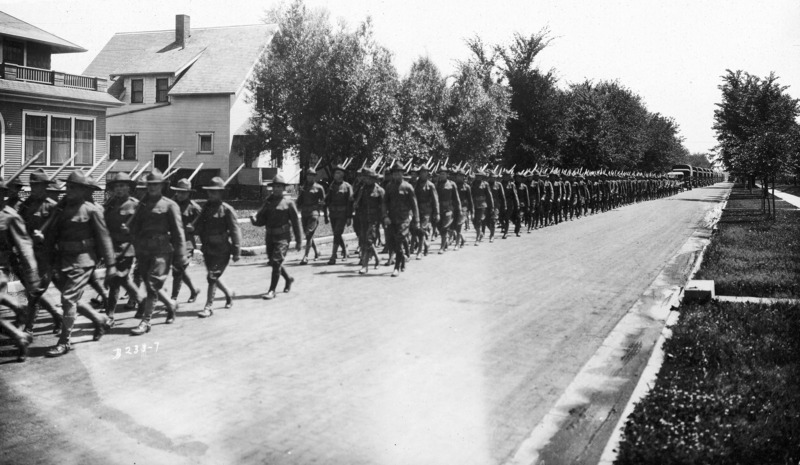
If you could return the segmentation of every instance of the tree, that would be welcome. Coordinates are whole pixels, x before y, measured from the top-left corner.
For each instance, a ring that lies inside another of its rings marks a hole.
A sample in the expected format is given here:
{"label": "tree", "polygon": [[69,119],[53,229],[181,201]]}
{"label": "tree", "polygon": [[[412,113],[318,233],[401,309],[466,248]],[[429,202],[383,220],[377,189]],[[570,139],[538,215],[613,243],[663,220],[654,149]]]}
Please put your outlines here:
{"label": "tree", "polygon": [[413,63],[409,74],[403,79],[397,97],[399,112],[397,143],[399,153],[402,159],[412,158],[442,160],[446,157],[449,146],[444,129],[444,117],[446,101],[448,95],[445,81],[436,65],[428,57],[422,57]]}
{"label": "tree", "polygon": [[[793,99],[786,91],[787,87],[777,83],[778,78],[772,73],[763,79],[740,70],[735,72],[726,69],[727,74],[722,77],[722,83],[719,87],[722,93],[722,99],[714,113],[714,128],[719,144],[717,149],[726,168],[734,174],[756,176],[762,180],[763,198],[767,198],[767,187],[770,180],[774,183],[775,176],[789,165],[793,153],[797,153],[797,126],[796,119],[800,111],[797,99]],[[773,203],[770,213],[774,216],[774,194]]]}

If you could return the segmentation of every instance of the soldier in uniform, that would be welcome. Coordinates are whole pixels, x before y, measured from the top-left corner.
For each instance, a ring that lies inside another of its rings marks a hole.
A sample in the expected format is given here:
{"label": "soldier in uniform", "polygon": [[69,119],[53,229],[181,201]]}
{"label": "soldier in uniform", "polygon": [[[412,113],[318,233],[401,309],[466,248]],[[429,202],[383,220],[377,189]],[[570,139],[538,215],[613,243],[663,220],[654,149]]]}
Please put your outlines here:
{"label": "soldier in uniform", "polygon": [[[39,273],[34,255],[33,246],[22,219],[13,207],[5,204],[6,196],[9,190],[4,182],[0,180],[0,303],[12,309],[19,320],[23,319],[25,312],[15,299],[11,298],[7,293],[8,278],[11,272],[11,257],[16,248],[18,264],[22,272],[21,279],[33,288],[40,288],[39,279]],[[18,349],[18,361],[24,361],[27,355],[28,347],[33,339],[32,332],[23,332],[10,322],[0,318],[0,329],[12,338]]]}
{"label": "soldier in uniform", "polygon": [[497,221],[505,216],[507,207],[505,190],[501,182],[497,178],[495,171],[489,171],[489,183],[494,201],[494,208],[491,212],[487,220],[489,231],[490,231],[489,242],[493,242],[494,238]]}
{"label": "soldier in uniform", "polygon": [[457,190],[461,206],[455,226],[456,236],[454,250],[458,250],[459,247],[463,247],[465,243],[462,230],[468,223],[468,218],[474,214],[474,207],[472,191],[470,184],[465,182],[466,174],[463,169],[459,169],[456,173],[456,181]]}
{"label": "soldier in uniform", "polygon": [[528,187],[521,173],[515,173],[515,187],[519,206],[518,209],[518,213],[513,218],[515,225],[515,234],[518,238],[520,235],[522,222],[525,221],[527,224],[528,212],[531,204]]}
{"label": "soldier in uniform", "polygon": [[346,246],[342,237],[345,227],[351,225],[352,219],[353,191],[352,186],[344,180],[345,167],[338,165],[334,168],[334,180],[331,184],[326,201],[329,216],[334,237],[333,242],[332,254],[328,264],[332,265],[336,263],[337,249],[341,246],[343,258],[347,258]]}
{"label": "soldier in uniform", "polygon": [[542,187],[543,183],[540,181],[538,172],[533,171],[529,189],[529,194],[531,214],[531,222],[529,225],[528,231],[530,234],[531,231],[540,227],[542,192]]}
{"label": "soldier in uniform", "polygon": [[60,357],[71,350],[70,337],[77,313],[91,320],[95,327],[93,339],[98,340],[103,336],[109,321],[108,317],[98,313],[87,304],[81,301],[84,289],[102,256],[106,264],[106,275],[105,279],[107,284],[116,276],[116,260],[111,239],[106,224],[102,208],[95,203],[87,201],[87,194],[98,187],[82,171],[78,170],[71,173],[67,179],[67,191],[62,208],[55,209],[53,213],[53,224],[45,232],[45,247],[53,258],[53,282],[62,294],[63,324],[57,345],[48,350],[45,355],[49,357]]}
{"label": "soldier in uniform", "polygon": [[418,228],[419,214],[417,202],[413,187],[407,182],[403,180],[403,165],[396,161],[391,170],[393,182],[388,185],[385,192],[385,206],[383,210],[385,214],[383,221],[387,229],[387,237],[391,237],[393,246],[392,251],[396,254],[395,267],[392,273],[392,277],[398,276],[400,271],[405,271],[405,259],[404,250],[409,240],[410,230]]}
{"label": "soldier in uniform", "polygon": [[364,274],[368,272],[370,258],[374,256],[376,269],[379,263],[375,244],[380,228],[381,221],[385,214],[384,208],[385,204],[385,190],[376,183],[378,177],[374,170],[365,167],[364,172],[364,183],[359,190],[354,204],[355,215],[358,219],[357,223],[360,229],[359,233],[360,247],[360,262],[362,267],[358,274]]}
{"label": "soldier in uniform", "polygon": [[494,209],[494,200],[492,195],[491,188],[486,180],[486,173],[480,170],[475,173],[475,179],[472,185],[472,189],[474,205],[473,224],[476,231],[476,239],[475,246],[483,240],[486,219]]}
{"label": "soldier in uniform", "polygon": [[449,238],[449,234],[453,226],[455,212],[461,212],[461,203],[458,194],[458,188],[452,181],[447,178],[447,169],[442,169],[438,174],[437,191],[439,203],[439,233],[441,236],[441,247],[438,253],[442,255],[448,248]]}
{"label": "soldier in uniform", "polygon": [[553,222],[555,224],[559,224],[562,219],[562,206],[564,199],[564,190],[563,185],[560,179],[560,174],[556,172],[551,172],[550,177],[553,189],[553,202],[552,206]]}
{"label": "soldier in uniform", "polygon": [[228,289],[220,279],[231,259],[235,262],[239,261],[241,250],[241,232],[235,210],[228,204],[222,201],[222,194],[225,188],[225,182],[219,177],[213,177],[209,185],[202,188],[208,192],[208,200],[199,215],[190,228],[200,237],[202,244],[202,252],[207,272],[207,280],[208,286],[206,303],[204,309],[198,313],[198,317],[205,318],[213,315],[212,307],[216,289],[222,290],[226,299],[225,308],[231,308],[233,304],[233,292]]}
{"label": "soldier in uniform", "polygon": [[325,224],[329,222],[326,206],[326,194],[324,189],[320,184],[316,183],[316,171],[310,167],[306,174],[306,184],[301,190],[297,199],[297,205],[302,216],[302,225],[306,240],[305,250],[304,255],[299,264],[304,265],[308,263],[308,256],[309,252],[313,247],[315,260],[320,256],[314,238],[315,232],[318,226],[320,213],[324,214]]}
{"label": "soldier in uniform", "polygon": [[115,321],[114,317],[121,287],[124,287],[130,296],[141,306],[143,299],[132,282],[130,274],[135,256],[135,251],[133,245],[128,223],[134,214],[139,203],[137,199],[131,196],[131,189],[134,185],[127,173],[119,171],[107,184],[113,195],[106,203],[104,207],[104,213],[108,230],[112,241],[116,260],[117,275],[111,279],[109,285],[108,298],[106,302],[106,314],[109,319],[108,326],[113,328]]}
{"label": "soldier in uniform", "polygon": [[176,186],[170,186],[170,189],[175,192],[173,199],[178,206],[181,214],[181,218],[184,229],[186,258],[184,262],[186,266],[173,262],[172,273],[173,278],[171,300],[177,300],[182,284],[186,284],[190,291],[190,296],[187,302],[192,304],[197,299],[198,291],[186,271],[192,257],[196,248],[195,234],[189,230],[189,226],[198,218],[201,208],[195,201],[190,198],[192,191],[191,184],[188,179],[184,178],[177,181]]}
{"label": "soldier in uniform", "polygon": [[32,332],[35,324],[38,312],[38,306],[32,303],[37,302],[52,316],[54,325],[53,332],[57,334],[60,332],[62,318],[51,299],[44,294],[51,282],[50,261],[43,242],[42,229],[50,217],[57,203],[48,197],[47,187],[53,182],[40,167],[30,174],[29,183],[31,191],[27,199],[20,204],[19,209],[20,216],[24,222],[28,235],[33,241],[33,251],[39,275],[39,286],[35,287],[24,281],[27,274],[22,271],[21,263],[22,257],[16,253],[12,253],[10,257],[14,274],[20,277],[25,286],[28,305],[28,316],[25,326],[26,332]]}
{"label": "soldier in uniform", "polygon": [[427,166],[423,165],[419,169],[419,178],[414,188],[420,216],[420,228],[421,238],[419,246],[416,251],[417,259],[420,259],[420,252],[427,256],[429,249],[428,239],[432,239],[434,225],[438,223],[439,215],[439,200],[436,187],[429,179],[429,170]]}
{"label": "soldier in uniform", "polygon": [[20,195],[20,194],[23,189],[23,184],[21,180],[17,177],[7,182],[5,189],[8,193],[7,194],[6,204],[18,211],[22,201]]}
{"label": "soldier in uniform", "polygon": [[134,243],[137,261],[139,262],[141,277],[144,282],[147,293],[142,306],[142,319],[138,326],[130,331],[132,335],[141,335],[150,331],[152,315],[157,299],[165,304],[167,313],[165,324],[173,324],[179,304],[168,297],[163,287],[174,262],[178,266],[185,267],[187,260],[185,249],[185,238],[180,209],[174,201],[162,195],[165,180],[160,170],[154,169],[146,175],[147,193],[140,203],[129,227]]}
{"label": "soldier in uniform", "polygon": [[503,187],[505,195],[505,214],[501,216],[501,231],[503,234],[502,238],[506,239],[510,227],[510,223],[513,218],[515,225],[519,216],[519,201],[515,184],[511,179],[511,173],[508,171],[504,171],[502,176],[503,182]]}
{"label": "soldier in uniform", "polygon": [[272,268],[270,287],[267,293],[261,297],[266,300],[270,300],[276,297],[275,291],[280,277],[283,276],[286,282],[284,292],[290,292],[294,278],[289,275],[283,264],[289,245],[291,232],[293,232],[296,242],[296,250],[301,251],[301,241],[299,215],[295,203],[284,192],[286,182],[282,175],[276,175],[272,181],[272,192],[258,212],[250,217],[252,225],[265,227],[266,252],[269,259],[269,264]]}

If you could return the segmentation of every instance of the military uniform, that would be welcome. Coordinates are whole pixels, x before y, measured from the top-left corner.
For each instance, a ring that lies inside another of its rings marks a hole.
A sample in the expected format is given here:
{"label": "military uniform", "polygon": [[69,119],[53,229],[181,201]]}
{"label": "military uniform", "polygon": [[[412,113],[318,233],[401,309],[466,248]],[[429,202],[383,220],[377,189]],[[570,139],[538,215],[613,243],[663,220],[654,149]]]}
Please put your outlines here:
{"label": "military uniform", "polygon": [[[345,181],[334,181],[331,184],[326,201],[328,211],[334,238],[332,254],[328,264],[335,264],[338,248],[341,247],[343,255],[346,259],[346,246],[342,237],[344,230],[352,216],[353,194],[353,190],[351,185]],[[338,166],[333,170],[344,173],[344,167]]]}
{"label": "military uniform", "polygon": [[[294,280],[285,269],[283,265],[293,231],[297,246],[299,251],[301,242],[299,215],[295,204],[287,194],[283,193],[279,195],[274,192],[267,199],[259,211],[251,217],[251,223],[256,226],[265,226],[265,234],[266,250],[269,262],[268,263],[272,268],[270,288],[262,297],[267,300],[275,298],[275,290],[280,277],[283,276],[286,282],[285,292],[289,291]],[[285,186],[286,182],[280,174],[273,178],[273,185]]]}
{"label": "military uniform", "polygon": [[456,223],[455,229],[457,234],[455,246],[456,250],[464,245],[465,242],[462,230],[467,223],[468,225],[468,218],[474,213],[474,205],[471,186],[463,179],[464,173],[460,170],[458,174],[460,178],[456,182],[457,190],[461,206]]}
{"label": "military uniform", "polygon": [[174,201],[161,195],[160,190],[156,195],[149,193],[150,185],[155,184],[163,186],[164,180],[160,170],[155,169],[144,179],[148,186],[148,192],[141,201],[129,227],[132,236],[141,275],[147,291],[143,307],[143,318],[139,325],[131,331],[133,335],[140,335],[150,331],[150,322],[156,301],[161,300],[166,306],[167,315],[166,324],[173,324],[178,306],[177,302],[168,298],[163,289],[173,263],[180,266],[186,266],[185,238],[180,209]]}
{"label": "military uniform", "polygon": [[[112,242],[106,225],[102,207],[86,200],[85,194],[95,187],[92,182],[80,171],[74,171],[67,179],[68,190],[62,208],[55,211],[53,225],[47,229],[45,236],[46,246],[53,259],[53,282],[62,294],[63,323],[58,344],[47,352],[47,356],[58,356],[66,354],[70,349],[70,335],[78,313],[90,319],[95,326],[94,339],[99,340],[104,333],[109,318],[95,312],[90,306],[80,301],[84,290],[101,257],[106,262],[106,281],[116,275],[116,263]],[[71,194],[70,188],[79,190],[75,195]]]}
{"label": "military uniform", "polygon": [[[17,319],[21,320],[25,313],[18,303],[7,294],[7,286],[11,269],[11,257],[16,251],[19,266],[22,272],[20,278],[30,286],[37,288],[40,286],[39,279],[39,274],[31,240],[27,233],[22,219],[13,207],[0,202],[0,256],[0,304],[7,306],[17,314]],[[18,360],[23,361],[27,354],[27,349],[32,340],[32,334],[22,332],[9,322],[0,318],[0,328],[13,339],[19,350]],[[4,184],[0,180],[0,188],[4,195],[6,190]]]}
{"label": "military uniform", "polygon": [[452,230],[455,213],[461,211],[461,203],[458,194],[458,189],[454,182],[448,179],[439,179],[437,185],[437,192],[439,203],[439,233],[442,238],[442,244],[439,253],[443,253],[448,247],[448,234]]}
{"label": "military uniform", "polygon": [[[302,226],[306,240],[306,249],[301,264],[307,263],[307,258],[310,248],[314,249],[316,259],[319,255],[313,238],[319,222],[320,213],[324,214],[327,221],[326,200],[326,193],[323,187],[319,184],[315,182],[310,185],[306,184],[301,190],[297,199],[297,205],[302,216]],[[315,175],[316,173],[313,169],[309,169],[308,175]]]}
{"label": "military uniform", "polygon": [[[137,209],[139,202],[136,198],[129,195],[121,197],[114,195],[106,203],[104,207],[104,214],[114,250],[117,270],[117,276],[110,280],[108,295],[106,302],[106,314],[110,318],[109,325],[113,326],[115,313],[121,287],[125,288],[134,301],[140,304],[142,299],[139,295],[138,289],[133,284],[130,274],[135,256],[135,250],[133,245],[128,223]],[[132,183],[127,173],[120,172],[108,184],[110,188],[119,183],[126,183],[132,187]]]}
{"label": "military uniform", "polygon": [[485,179],[485,172],[479,171],[476,175],[476,179],[472,184],[472,188],[474,207],[473,222],[476,232],[476,245],[483,240],[485,224],[489,212],[493,212],[494,208],[494,201],[489,183]]}
{"label": "military uniform", "polygon": [[[387,238],[391,238],[392,246],[391,250],[396,254],[395,267],[392,276],[396,276],[405,269],[405,258],[403,251],[407,246],[411,229],[418,228],[419,214],[417,202],[413,187],[408,182],[402,180],[393,181],[385,188],[385,206],[382,211],[385,211],[384,223],[387,227]],[[392,168],[392,173],[404,171],[402,165],[397,162]],[[451,192],[457,197],[454,188]]]}
{"label": "military uniform", "polygon": [[[193,225],[194,232],[200,237],[202,244],[202,251],[207,273],[208,292],[204,310],[197,316],[204,317],[213,315],[212,306],[216,289],[222,290],[226,298],[225,308],[230,308],[233,303],[233,293],[224,285],[220,279],[232,256],[234,261],[238,261],[241,253],[241,232],[235,210],[228,204],[219,200],[209,198]],[[203,188],[207,190],[224,190],[225,186],[224,181],[218,177],[211,179],[211,185]]]}
{"label": "military uniform", "polygon": [[516,226],[519,216],[519,211],[520,205],[516,187],[514,183],[510,178],[510,176],[507,172],[503,177],[503,185],[505,196],[505,214],[501,216],[501,231],[503,234],[503,239],[507,238],[510,226],[510,222],[513,220]]}
{"label": "military uniform", "polygon": [[377,264],[377,254],[374,247],[377,239],[382,218],[385,216],[385,190],[375,182],[377,176],[373,170],[367,169],[365,174],[371,180],[362,185],[356,197],[354,205],[356,218],[358,218],[359,234],[360,262],[362,267],[359,273],[364,274],[368,272],[370,258],[374,256]]}
{"label": "military uniform", "polygon": [[[434,226],[438,221],[439,217],[439,201],[438,194],[435,184],[428,179],[419,179],[414,188],[417,200],[420,217],[420,223],[419,228],[424,238],[420,242],[420,246],[416,252],[419,257],[421,251],[427,256],[428,250],[428,240],[432,238]],[[426,172],[428,168],[424,168]]]}
{"label": "military uniform", "polygon": [[527,218],[530,205],[530,197],[527,183],[525,183],[520,175],[516,175],[518,176],[515,183],[516,193],[518,201],[518,213],[513,218],[515,225],[515,229],[514,231],[516,236],[520,236],[521,226],[523,221],[527,222]]}
{"label": "military uniform", "polygon": [[490,233],[489,241],[492,242],[495,234],[495,230],[497,221],[506,215],[507,203],[505,190],[501,182],[496,179],[496,175],[492,172],[490,175],[490,179],[489,183],[494,201],[494,208],[488,218],[487,223]]}
{"label": "military uniform", "polygon": [[[190,226],[199,216],[201,208],[197,202],[191,199],[187,195],[184,199],[173,198],[179,209],[181,216],[181,220],[184,227],[186,259],[181,263],[173,263],[172,270],[173,283],[171,296],[172,300],[177,300],[179,295],[182,284],[186,284],[190,291],[189,303],[195,302],[198,292],[186,271],[192,257],[196,248],[195,234],[191,230]],[[180,179],[175,186],[171,186],[170,189],[177,192],[183,192],[188,194],[192,192],[191,185],[188,179]]]}

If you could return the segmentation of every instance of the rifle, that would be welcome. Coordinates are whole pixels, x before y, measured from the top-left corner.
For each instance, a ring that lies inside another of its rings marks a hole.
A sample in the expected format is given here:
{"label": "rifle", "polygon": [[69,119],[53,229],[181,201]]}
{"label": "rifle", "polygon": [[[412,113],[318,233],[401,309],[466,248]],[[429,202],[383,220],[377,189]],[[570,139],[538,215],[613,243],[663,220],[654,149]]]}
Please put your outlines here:
{"label": "rifle", "polygon": [[150,166],[151,162],[152,161],[148,161],[135,175],[131,176],[131,181],[135,181],[138,177],[142,175],[145,170]]}
{"label": "rifle", "polygon": [[243,162],[228,178],[223,184],[223,187],[227,186],[228,183],[232,180],[233,180],[236,175],[244,168],[245,164]]}
{"label": "rifle", "polygon": [[196,168],[192,174],[191,174],[187,180],[191,183],[192,179],[197,175],[204,164],[204,163],[201,162]]}
{"label": "rifle", "polygon": [[13,174],[6,180],[3,182],[7,185],[12,181],[18,177],[29,167],[40,157],[43,151],[39,151],[37,154],[32,157],[22,164],[18,171]]}
{"label": "rifle", "polygon": [[57,168],[57,170],[50,175],[48,179],[52,182],[56,177],[62,171],[74,160],[77,155],[77,153],[70,158]]}
{"label": "rifle", "polygon": [[110,163],[109,163],[105,170],[99,175],[98,176],[97,180],[103,179],[106,175],[111,169],[118,161],[119,160],[114,160]]}
{"label": "rifle", "polygon": [[383,155],[380,155],[376,160],[370,167],[373,170],[375,170],[380,164],[383,158]]}
{"label": "rifle", "polygon": [[108,154],[106,153],[85,173],[88,178],[108,157]]}
{"label": "rifle", "polygon": [[130,170],[129,176],[133,176],[133,175],[137,169],[140,165],[141,164],[137,162],[137,163],[131,171]]}
{"label": "rifle", "polygon": [[184,153],[183,150],[170,164],[164,172],[163,175],[164,179],[168,178],[176,172],[177,172],[177,170],[173,171],[171,171],[182,157]]}

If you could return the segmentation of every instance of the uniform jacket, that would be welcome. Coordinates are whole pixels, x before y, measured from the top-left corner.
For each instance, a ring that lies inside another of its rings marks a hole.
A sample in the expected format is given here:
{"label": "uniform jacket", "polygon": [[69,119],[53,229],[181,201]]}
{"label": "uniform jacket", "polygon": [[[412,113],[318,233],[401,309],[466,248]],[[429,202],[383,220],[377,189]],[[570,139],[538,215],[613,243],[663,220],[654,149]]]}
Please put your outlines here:
{"label": "uniform jacket", "polygon": [[519,202],[521,208],[524,208],[532,204],[531,203],[528,186],[524,181],[520,182],[516,184],[517,195]]}
{"label": "uniform jacket", "polygon": [[351,185],[345,181],[339,182],[334,181],[331,185],[326,200],[326,205],[329,211],[330,218],[350,218],[352,215],[353,201],[353,190]]}
{"label": "uniform jacket", "polygon": [[500,181],[489,182],[491,188],[492,194],[495,202],[494,203],[495,208],[501,211],[505,211],[507,207],[506,196],[504,187]]}
{"label": "uniform jacket", "polygon": [[377,183],[372,186],[365,184],[361,187],[355,201],[355,214],[363,224],[370,224],[379,223],[386,216],[385,207],[385,190]]}
{"label": "uniform jacket", "polygon": [[494,201],[489,183],[484,180],[481,181],[475,180],[472,185],[472,191],[474,204],[474,208],[487,208],[493,210],[494,208]]}
{"label": "uniform jacket", "polygon": [[439,202],[439,206],[440,214],[444,215],[447,212],[461,211],[461,203],[458,194],[458,188],[454,182],[450,180],[445,180],[443,181],[439,181],[436,186]]}
{"label": "uniform jacket", "polygon": [[272,194],[266,199],[264,204],[256,214],[253,223],[256,226],[263,226],[266,228],[265,235],[265,240],[269,242],[273,241],[290,240],[292,231],[297,242],[301,241],[300,230],[299,213],[293,200],[285,193],[280,196]]}
{"label": "uniform jacket", "polygon": [[137,255],[173,254],[176,260],[183,260],[186,254],[184,229],[178,204],[172,200],[162,196],[154,197],[146,195],[140,203],[129,226]]}
{"label": "uniform jacket", "polygon": [[52,226],[48,228],[45,234],[45,249],[54,256],[61,267],[79,267],[83,268],[96,266],[100,258],[104,259],[107,266],[115,266],[115,255],[110,235],[106,225],[102,207],[92,202],[84,200],[73,201],[66,199],[53,213],[54,218]]}
{"label": "uniform jacket", "polygon": [[304,185],[301,189],[297,199],[297,206],[302,214],[310,214],[315,211],[322,212],[325,210],[326,204],[326,196],[325,189],[319,184],[315,182],[312,186]]}
{"label": "uniform jacket", "polygon": [[461,211],[467,210],[466,211],[471,214],[474,212],[474,206],[473,199],[472,190],[470,186],[466,181],[460,184],[456,184],[459,197],[461,205]]}
{"label": "uniform jacket", "polygon": [[393,181],[386,186],[384,199],[385,205],[384,209],[385,214],[390,220],[392,224],[402,224],[411,219],[417,223],[419,219],[419,211],[414,188],[406,181],[395,182]]}
{"label": "uniform jacket", "polygon": [[505,182],[504,189],[506,202],[506,209],[513,210],[519,209],[520,204],[517,192],[516,186],[513,181],[509,181]]}
{"label": "uniform jacket", "polygon": [[187,251],[194,250],[196,247],[195,234],[192,230],[191,226],[200,214],[201,208],[197,202],[188,198],[181,202],[175,201],[178,205],[181,215],[182,224],[184,225],[185,245]]}
{"label": "uniform jacket", "polygon": [[0,268],[10,269],[11,261],[11,255],[16,254],[19,263],[24,274],[23,280],[34,288],[39,287],[39,275],[36,261],[34,257],[32,241],[27,233],[25,226],[22,219],[14,208],[5,204],[0,211]]}
{"label": "uniform jacket", "polygon": [[224,202],[214,202],[208,201],[203,207],[200,213],[193,223],[195,234],[201,238],[203,255],[225,255],[232,254],[236,257],[240,256],[241,246],[241,231],[235,211],[230,205]]}
{"label": "uniform jacket", "polygon": [[135,256],[135,248],[131,245],[132,238],[127,224],[135,212],[139,202],[136,198],[129,196],[125,198],[119,198],[114,196],[107,201],[104,207],[104,215],[106,223],[114,248],[117,253],[124,253],[124,256],[129,257]]}
{"label": "uniform jacket", "polygon": [[429,215],[433,217],[439,217],[439,198],[436,186],[428,179],[423,182],[420,178],[415,187],[415,193],[417,200],[420,215]]}

